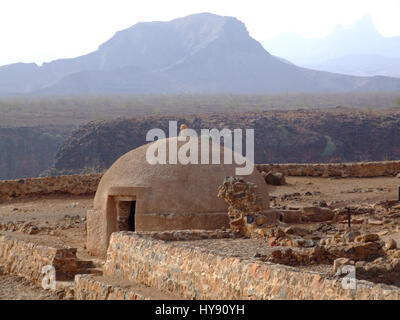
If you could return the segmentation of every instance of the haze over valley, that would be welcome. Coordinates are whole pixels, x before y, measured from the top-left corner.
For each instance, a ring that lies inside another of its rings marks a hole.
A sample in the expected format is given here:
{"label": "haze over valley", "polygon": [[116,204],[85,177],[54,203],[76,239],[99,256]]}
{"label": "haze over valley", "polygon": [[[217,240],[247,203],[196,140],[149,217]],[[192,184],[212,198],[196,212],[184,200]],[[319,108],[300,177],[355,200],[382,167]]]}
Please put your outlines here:
{"label": "haze over valley", "polygon": [[[127,29],[119,31],[110,39],[99,46],[98,50],[76,58],[56,60],[39,66],[33,63],[17,63],[0,67],[0,95],[7,96],[29,94],[40,95],[101,94],[208,93],[254,93],[359,92],[388,91],[400,90],[400,79],[381,76],[367,77],[343,75],[298,67],[284,59],[297,63],[297,59],[286,55],[284,49],[294,52],[306,51],[305,55],[314,63],[320,63],[319,53],[326,57],[330,57],[325,51],[332,51],[331,46],[318,43],[309,47],[298,38],[283,39],[283,45],[278,38],[276,45],[266,43],[264,48],[260,43],[250,36],[244,23],[233,17],[216,15],[209,13],[199,13],[165,22],[140,22]],[[370,43],[370,38],[377,35],[371,34],[366,41],[364,33],[370,30],[367,22],[363,22],[361,30],[356,32],[355,36],[362,47]],[[394,38],[383,50],[392,55],[391,59],[396,61],[395,52],[400,52],[399,40]],[[350,31],[350,39],[345,30],[338,35],[334,34],[333,38],[339,37],[345,41],[354,42]],[[372,50],[380,46],[378,39],[372,46]],[[268,47],[275,48],[274,55],[270,54]],[[337,47],[342,49],[345,47],[338,42]]]}
{"label": "haze over valley", "polygon": [[[395,139],[399,122],[400,90],[399,66],[400,36],[385,37],[378,32],[371,17],[366,16],[349,27],[337,26],[327,37],[311,40],[294,33],[279,35],[262,43],[256,40],[249,32],[245,22],[233,16],[201,12],[165,21],[138,22],[117,32],[92,52],[72,58],[55,60],[39,65],[35,63],[16,63],[0,66],[0,178],[7,179],[53,174],[100,171],[113,162],[116,156],[144,143],[143,138],[150,126],[165,126],[166,117],[188,117],[184,120],[198,129],[200,124],[220,128],[224,126],[256,126],[261,135],[257,143],[256,162],[329,162],[397,159],[400,155],[394,139],[384,144],[373,135]],[[104,155],[111,145],[109,137],[119,137],[112,155]],[[364,145],[365,139],[374,142],[373,150]],[[278,145],[271,145],[271,139],[279,141]],[[326,153],[324,149],[333,147],[332,153]],[[264,153],[263,149],[272,149],[273,153]]]}
{"label": "haze over valley", "polygon": [[388,37],[382,36],[376,29],[370,15],[367,15],[358,20],[351,26],[347,26],[337,25],[331,33],[325,37],[321,38],[305,38],[295,32],[283,33],[268,39],[263,42],[264,47],[272,53],[286,59],[299,66],[307,68],[345,74],[361,76],[374,76],[378,75],[394,77],[400,77],[400,36]]}

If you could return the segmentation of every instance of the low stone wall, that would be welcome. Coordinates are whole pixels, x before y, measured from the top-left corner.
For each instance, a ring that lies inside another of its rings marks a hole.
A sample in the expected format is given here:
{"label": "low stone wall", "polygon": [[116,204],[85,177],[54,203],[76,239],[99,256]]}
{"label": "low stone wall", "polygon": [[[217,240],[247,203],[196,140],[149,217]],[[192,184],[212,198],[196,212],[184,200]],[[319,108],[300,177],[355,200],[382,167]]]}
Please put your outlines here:
{"label": "low stone wall", "polygon": [[56,280],[63,281],[72,279],[77,272],[78,269],[76,253],[76,248],[56,248],[44,246],[11,238],[7,236],[0,236],[0,266],[5,274],[12,274],[20,276],[34,282],[41,282],[43,276],[40,272],[44,266],[51,265],[56,269]]}
{"label": "low stone wall", "polygon": [[[320,163],[316,164],[308,163],[266,164],[259,164],[255,167],[261,172],[277,171],[283,173],[287,176],[328,177],[355,177],[359,178],[368,177],[394,176],[400,173],[400,161],[382,161],[380,162],[338,163]],[[0,200],[5,200],[20,197],[35,195],[60,193],[77,195],[90,194],[94,194],[100,181],[102,174],[62,176],[13,180],[0,180]]]}
{"label": "low stone wall", "polygon": [[287,176],[299,176],[322,177],[366,177],[389,176],[394,176],[400,173],[400,161],[382,161],[378,162],[370,162],[348,163],[339,163],[301,164],[261,164],[255,165],[260,172],[270,172],[268,171],[281,172]]}
{"label": "low stone wall", "polygon": [[133,280],[149,286],[168,291],[188,299],[369,299],[400,299],[400,289],[396,287],[372,283],[364,281],[357,281],[357,290],[347,290],[342,288],[340,279],[328,279],[315,272],[308,272],[287,266],[242,259],[237,257],[221,256],[199,248],[190,247],[181,242],[177,243],[171,243],[142,237],[130,232],[112,233],[106,261],[103,268],[104,275],[121,277],[119,279]]}
{"label": "low stone wall", "polygon": [[230,230],[224,230],[219,229],[215,230],[190,230],[154,231],[144,232],[146,231],[136,232],[134,233],[140,237],[150,238],[159,240],[170,241],[187,241],[192,240],[213,239],[234,238],[235,234]]}
{"label": "low stone wall", "polygon": [[25,196],[34,195],[55,194],[60,193],[76,195],[90,194],[94,194],[100,181],[102,174],[93,174],[91,175],[80,175],[60,176],[54,177],[34,178],[14,180],[6,180],[0,181],[0,199],[5,200],[17,197],[21,197]]}
{"label": "low stone wall", "polygon": [[107,284],[107,283],[103,281],[99,281],[92,275],[75,275],[75,286],[74,291],[76,300],[150,300],[150,297],[147,297],[140,293],[129,287],[124,287]]}
{"label": "low stone wall", "polygon": [[[94,194],[100,181],[102,174],[93,174],[89,175],[77,175],[11,180],[0,180],[0,200],[5,200],[25,196],[62,193],[75,195]],[[268,172],[270,171],[281,172],[288,176],[332,177],[366,177],[389,176],[394,176],[400,173],[400,161],[385,161],[381,162],[340,163],[304,164],[259,164],[255,167],[261,172]]]}

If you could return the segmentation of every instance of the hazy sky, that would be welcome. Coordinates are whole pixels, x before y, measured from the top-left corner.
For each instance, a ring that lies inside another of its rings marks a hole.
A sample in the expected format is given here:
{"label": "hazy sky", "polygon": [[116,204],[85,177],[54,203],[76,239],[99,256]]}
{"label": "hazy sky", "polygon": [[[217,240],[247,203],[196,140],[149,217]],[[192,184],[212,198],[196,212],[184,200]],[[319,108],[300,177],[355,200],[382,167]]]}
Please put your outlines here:
{"label": "hazy sky", "polygon": [[143,0],[139,1],[131,0],[0,0],[0,65],[17,62],[35,62],[39,64],[59,58],[73,57],[94,51],[103,42],[112,37],[115,32],[127,28],[140,21],[166,21],[193,13],[208,12],[236,17],[245,23],[251,36],[260,41],[282,32],[295,31],[305,37],[321,37],[326,35],[338,24],[348,25],[365,15],[370,14],[378,31],[386,37],[400,35],[400,0],[240,0]]}

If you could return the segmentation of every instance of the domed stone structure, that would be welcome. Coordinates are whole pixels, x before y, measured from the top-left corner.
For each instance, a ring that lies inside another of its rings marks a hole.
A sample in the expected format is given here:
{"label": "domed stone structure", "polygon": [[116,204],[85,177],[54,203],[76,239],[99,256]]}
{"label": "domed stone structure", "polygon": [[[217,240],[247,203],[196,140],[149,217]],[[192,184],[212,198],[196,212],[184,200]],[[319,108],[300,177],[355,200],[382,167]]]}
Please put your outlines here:
{"label": "domed stone structure", "polygon": [[[224,200],[217,197],[218,187],[223,183],[225,176],[236,176],[235,171],[237,164],[223,164],[224,156],[228,149],[209,142],[209,150],[216,150],[220,152],[221,164],[213,164],[210,151],[208,164],[201,164],[200,139],[195,138],[199,147],[198,158],[198,164],[181,164],[178,160],[176,164],[170,164],[169,150],[171,146],[175,144],[179,150],[186,141],[181,141],[176,137],[165,139],[167,159],[166,164],[150,164],[146,155],[150,146],[157,142],[150,143],[133,150],[122,156],[109,168],[100,181],[94,201],[94,208],[87,213],[87,250],[95,255],[105,255],[111,233],[118,231],[146,231],[200,229],[216,229],[229,226],[227,211],[229,206]],[[269,200],[267,186],[259,172],[255,168],[250,175],[241,176],[247,181],[255,183],[263,200],[263,206],[265,213],[269,206]]]}

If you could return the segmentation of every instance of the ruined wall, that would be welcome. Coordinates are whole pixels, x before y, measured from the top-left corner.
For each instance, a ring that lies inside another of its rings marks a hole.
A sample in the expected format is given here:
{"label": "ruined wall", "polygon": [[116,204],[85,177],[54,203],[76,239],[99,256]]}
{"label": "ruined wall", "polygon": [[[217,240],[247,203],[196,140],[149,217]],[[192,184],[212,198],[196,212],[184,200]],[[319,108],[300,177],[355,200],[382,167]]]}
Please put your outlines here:
{"label": "ruined wall", "polygon": [[262,164],[256,165],[257,169],[261,172],[276,171],[284,173],[287,176],[301,176],[324,177],[366,177],[389,176],[394,176],[400,172],[400,161],[382,161],[380,162],[368,162],[346,163],[329,163],[309,164],[311,163],[298,164],[294,163],[290,164]]}
{"label": "ruined wall", "polygon": [[135,290],[134,288],[114,285],[109,284],[103,281],[100,281],[91,275],[84,275],[80,274],[75,276],[75,283],[76,285],[74,289],[75,293],[75,299],[78,300],[150,300],[151,298],[143,295]]}
{"label": "ruined wall", "polygon": [[41,273],[42,268],[47,265],[52,265],[56,271],[56,280],[62,281],[73,278],[76,273],[78,268],[76,254],[76,248],[56,248],[39,245],[5,236],[0,236],[0,267],[4,272],[6,274],[12,274],[20,276],[32,281],[37,282],[41,281],[43,277]]}
{"label": "ruined wall", "polygon": [[136,231],[135,234],[139,236],[158,240],[171,241],[185,241],[207,239],[215,239],[234,238],[234,233],[230,230],[223,230],[219,229],[215,230],[198,230],[193,229],[189,230],[182,230],[152,231]]}
{"label": "ruined wall", "polygon": [[[33,195],[63,193],[76,195],[89,194],[93,194],[97,191],[97,186],[103,174],[91,174],[89,175],[77,175],[11,180],[0,180],[0,200]],[[383,162],[342,163],[314,164],[260,164],[255,166],[260,172],[277,171],[281,172],[288,176],[336,177],[365,177],[388,176],[394,176],[400,172],[400,161],[385,161]]]}
{"label": "ruined wall", "polygon": [[164,289],[188,299],[400,299],[400,289],[392,286],[371,283],[364,281],[357,281],[357,290],[346,290],[341,287],[341,279],[328,279],[315,272],[307,272],[287,266],[256,262],[235,257],[226,257],[210,253],[203,249],[186,246],[182,243],[171,243],[150,239],[127,232],[112,233],[106,262],[103,268],[104,276],[117,276],[127,280],[133,280],[160,289]]}
{"label": "ruined wall", "polygon": [[91,175],[82,175],[60,176],[52,177],[36,178],[13,180],[6,180],[0,181],[0,200],[4,200],[16,197],[21,197],[29,195],[34,195],[53,194],[62,193],[76,195],[89,194],[93,194],[97,191],[97,186],[102,176],[101,174],[93,174]]}

